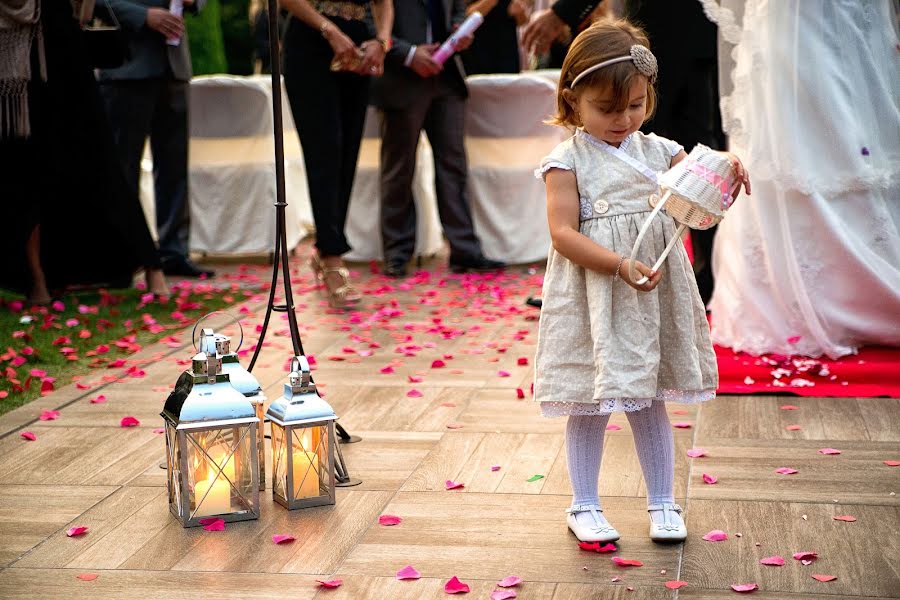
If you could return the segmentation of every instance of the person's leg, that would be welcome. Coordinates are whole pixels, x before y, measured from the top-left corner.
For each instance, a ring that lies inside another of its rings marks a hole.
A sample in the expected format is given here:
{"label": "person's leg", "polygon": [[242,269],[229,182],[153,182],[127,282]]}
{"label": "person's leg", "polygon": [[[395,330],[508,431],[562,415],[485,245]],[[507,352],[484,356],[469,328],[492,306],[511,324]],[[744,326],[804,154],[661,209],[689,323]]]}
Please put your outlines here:
{"label": "person's leg", "polygon": [[450,246],[450,262],[454,263],[482,257],[481,245],[475,234],[466,187],[468,169],[464,145],[465,99],[445,84],[437,81],[440,91],[432,103],[425,118],[424,127],[433,150],[435,170],[435,181],[438,210],[444,233]]}
{"label": "person's leg", "polygon": [[[669,421],[664,402],[655,399],[649,407],[626,414],[633,433],[635,446],[644,476],[648,497],[648,505],[674,504],[673,488],[674,472],[674,443],[671,425]],[[650,515],[654,523],[662,523],[664,518],[663,510],[652,510]],[[683,525],[680,516],[670,513],[675,520]]]}
{"label": "person's leg", "polygon": [[394,266],[400,270],[395,274],[401,274],[415,251],[416,233],[416,215],[412,187],[419,138],[431,100],[430,95],[415,98],[409,106],[403,109],[386,109],[381,112],[381,129],[382,139],[380,156],[381,168],[380,194],[381,200],[381,226],[384,262],[387,270]]}
{"label": "person's leg", "polygon": [[[566,425],[566,448],[568,469],[573,491],[572,510],[578,524],[584,527],[593,527],[598,517],[601,527],[609,524],[599,511],[601,506],[598,491],[599,475],[606,427],[609,420],[609,415],[592,415],[590,416],[569,416]],[[594,508],[598,510],[593,515],[589,508]],[[582,511],[574,511],[580,507]]]}
{"label": "person's leg", "polygon": [[188,260],[189,213],[188,176],[188,83],[171,79],[161,82],[151,125],[150,141],[153,160],[156,203],[156,214],[160,253],[163,263],[180,263]]}
{"label": "person's leg", "polygon": [[41,262],[40,256],[41,252],[40,245],[40,226],[38,223],[33,229],[26,242],[26,256],[27,264],[30,276],[30,287],[27,296],[27,301],[33,304],[45,305],[50,303],[51,299]]}

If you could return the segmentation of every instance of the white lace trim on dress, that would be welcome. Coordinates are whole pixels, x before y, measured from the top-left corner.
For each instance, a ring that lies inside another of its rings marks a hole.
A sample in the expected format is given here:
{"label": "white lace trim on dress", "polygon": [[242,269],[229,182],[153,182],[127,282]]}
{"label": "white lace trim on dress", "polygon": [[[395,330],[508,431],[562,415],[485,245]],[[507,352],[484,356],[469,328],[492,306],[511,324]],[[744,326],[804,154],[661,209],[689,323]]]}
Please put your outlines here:
{"label": "white lace trim on dress", "polygon": [[576,416],[605,415],[615,412],[634,412],[648,407],[655,400],[687,404],[704,402],[715,398],[715,390],[688,391],[682,390],[658,390],[656,398],[603,398],[596,402],[587,403],[577,402],[549,401],[541,402],[541,412],[543,417]]}

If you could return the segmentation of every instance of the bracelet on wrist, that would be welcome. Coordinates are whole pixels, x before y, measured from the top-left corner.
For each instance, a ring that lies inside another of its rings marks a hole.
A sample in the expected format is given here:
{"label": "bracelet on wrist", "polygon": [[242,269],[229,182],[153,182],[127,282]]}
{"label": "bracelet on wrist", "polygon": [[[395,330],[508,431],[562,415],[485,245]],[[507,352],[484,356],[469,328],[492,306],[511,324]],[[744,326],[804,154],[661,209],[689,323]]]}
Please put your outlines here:
{"label": "bracelet on wrist", "polygon": [[620,256],[614,276],[613,281],[614,281],[621,278],[620,271],[621,273],[621,268],[624,262],[625,258],[624,256]]}
{"label": "bracelet on wrist", "polygon": [[324,37],[327,38],[327,31],[329,30],[331,23],[328,19],[324,19],[318,29],[323,38]]}
{"label": "bracelet on wrist", "polygon": [[386,39],[377,37],[373,39],[378,42],[382,47],[385,54],[391,49],[393,45],[391,37]]}

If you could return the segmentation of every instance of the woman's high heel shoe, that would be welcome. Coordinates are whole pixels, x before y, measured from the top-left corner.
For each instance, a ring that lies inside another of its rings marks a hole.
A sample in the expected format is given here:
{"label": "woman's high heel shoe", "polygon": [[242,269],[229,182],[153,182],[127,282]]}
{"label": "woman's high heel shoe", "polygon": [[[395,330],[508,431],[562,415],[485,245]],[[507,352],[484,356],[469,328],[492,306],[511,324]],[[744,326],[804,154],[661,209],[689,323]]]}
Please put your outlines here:
{"label": "woman's high heel shoe", "polygon": [[[322,283],[327,294],[329,307],[340,309],[345,309],[357,304],[361,301],[363,295],[351,284],[349,270],[345,266],[331,267],[326,266],[318,255],[314,254],[310,259],[310,266],[317,280]],[[339,275],[341,282],[339,286],[333,288],[328,285],[329,275]]]}

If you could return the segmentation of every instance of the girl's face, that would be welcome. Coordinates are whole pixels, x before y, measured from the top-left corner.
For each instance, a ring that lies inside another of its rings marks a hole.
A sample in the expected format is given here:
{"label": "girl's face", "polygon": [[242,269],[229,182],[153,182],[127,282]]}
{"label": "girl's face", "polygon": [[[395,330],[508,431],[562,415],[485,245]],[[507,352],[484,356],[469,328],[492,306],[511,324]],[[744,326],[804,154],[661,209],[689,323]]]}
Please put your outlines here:
{"label": "girl's face", "polygon": [[594,86],[580,91],[574,98],[576,111],[585,130],[592,135],[616,147],[627,137],[639,129],[646,115],[648,82],[646,77],[641,76],[636,78],[629,91],[628,103],[623,111],[613,111],[615,103],[611,89]]}

